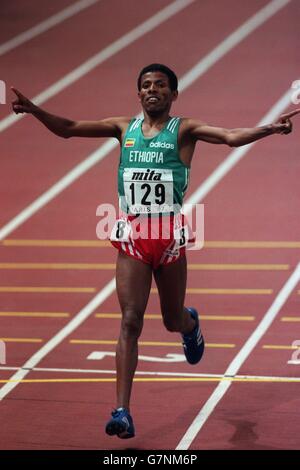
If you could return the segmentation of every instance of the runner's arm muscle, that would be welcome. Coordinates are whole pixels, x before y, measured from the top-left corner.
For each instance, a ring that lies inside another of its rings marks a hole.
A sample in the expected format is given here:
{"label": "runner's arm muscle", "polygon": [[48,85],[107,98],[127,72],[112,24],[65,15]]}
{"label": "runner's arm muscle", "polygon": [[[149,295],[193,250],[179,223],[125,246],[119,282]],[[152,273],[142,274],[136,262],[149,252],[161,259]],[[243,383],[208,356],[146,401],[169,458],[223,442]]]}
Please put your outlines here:
{"label": "runner's arm muscle", "polygon": [[122,125],[130,119],[126,118],[109,118],[97,121],[76,121],[72,120],[52,114],[37,106],[16,89],[12,87],[12,91],[16,94],[17,98],[12,104],[13,110],[16,114],[21,113],[27,113],[31,114],[41,122],[53,133],[61,137],[68,138],[76,136],[79,137],[114,137],[120,140],[122,131]]}
{"label": "runner's arm muscle", "polygon": [[300,112],[300,108],[289,113],[281,115],[276,122],[263,126],[251,128],[241,128],[229,129],[211,126],[200,121],[191,119],[187,120],[186,127],[191,138],[195,140],[202,140],[210,143],[219,144],[225,144],[231,147],[236,147],[248,144],[273,134],[289,134],[292,130],[292,123],[290,118]]}

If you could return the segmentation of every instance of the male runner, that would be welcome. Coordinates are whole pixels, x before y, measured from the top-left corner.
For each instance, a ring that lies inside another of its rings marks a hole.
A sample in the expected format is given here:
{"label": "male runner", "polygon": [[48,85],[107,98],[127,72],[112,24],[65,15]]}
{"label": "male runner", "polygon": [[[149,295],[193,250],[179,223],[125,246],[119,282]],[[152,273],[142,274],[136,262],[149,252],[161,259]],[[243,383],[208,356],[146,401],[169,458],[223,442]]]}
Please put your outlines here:
{"label": "male runner", "polygon": [[[141,71],[138,78],[138,94],[144,115],[144,119],[132,119],[128,117],[115,117],[94,121],[75,121],[53,115],[36,106],[16,89],[12,88],[17,97],[13,104],[14,113],[30,113],[39,120],[51,131],[61,137],[113,137],[119,140],[121,155],[118,173],[118,188],[123,216],[117,222],[111,236],[112,243],[119,249],[116,270],[117,293],[122,313],[122,320],[116,355],[117,379],[117,406],[106,426],[106,433],[123,438],[130,438],[136,435],[129,406],[132,384],[138,358],[138,339],[142,331],[144,314],[148,300],[153,272],[158,289],[164,326],[170,331],[179,332],[182,336],[184,350],[188,363],[195,364],[200,361],[204,350],[204,341],[200,328],[197,310],[184,307],[187,272],[187,266],[185,253],[186,235],[179,210],[188,185],[189,170],[197,140],[201,140],[215,144],[226,144],[232,147],[238,147],[274,134],[289,134],[292,130],[291,117],[300,112],[300,109],[282,115],[275,123],[255,128],[226,129],[212,126],[196,119],[170,117],[171,104],[178,98],[177,78],[173,71],[161,64],[151,64]],[[136,237],[137,229],[134,224],[138,214],[143,231],[153,225],[150,238]],[[167,238],[161,236],[164,220],[168,220],[169,234]]]}

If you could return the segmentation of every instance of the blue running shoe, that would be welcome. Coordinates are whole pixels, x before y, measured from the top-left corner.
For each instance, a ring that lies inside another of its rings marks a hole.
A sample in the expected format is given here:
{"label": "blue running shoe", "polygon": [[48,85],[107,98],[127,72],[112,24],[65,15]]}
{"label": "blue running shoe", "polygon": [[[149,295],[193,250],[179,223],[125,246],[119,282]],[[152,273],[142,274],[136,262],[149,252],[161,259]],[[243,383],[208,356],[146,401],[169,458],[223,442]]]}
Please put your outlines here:
{"label": "blue running shoe", "polygon": [[198,314],[196,310],[192,308],[187,309],[190,313],[190,314],[196,323],[194,330],[190,334],[182,335],[184,352],[188,363],[193,364],[197,364],[201,359],[205,348],[205,344],[203,336],[200,329],[199,320]]}
{"label": "blue running shoe", "polygon": [[135,436],[135,431],[132,418],[126,408],[118,408],[111,413],[112,417],[106,425],[106,433],[111,436],[116,434],[120,438],[124,439],[131,438]]}

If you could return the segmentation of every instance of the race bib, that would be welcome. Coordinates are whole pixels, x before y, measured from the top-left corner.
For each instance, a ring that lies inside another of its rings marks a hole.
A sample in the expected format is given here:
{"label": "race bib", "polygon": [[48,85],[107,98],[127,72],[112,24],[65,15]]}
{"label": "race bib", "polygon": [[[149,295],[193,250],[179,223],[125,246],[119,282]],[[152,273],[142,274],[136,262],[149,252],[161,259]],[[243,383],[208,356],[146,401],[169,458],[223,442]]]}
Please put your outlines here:
{"label": "race bib", "polygon": [[131,231],[131,226],[130,222],[122,219],[118,219],[115,223],[110,236],[110,240],[113,241],[117,241],[128,242]]}
{"label": "race bib", "polygon": [[173,177],[172,170],[166,169],[126,168],[123,173],[124,191],[127,205],[131,213],[136,214],[146,214],[172,212],[173,208]]}
{"label": "race bib", "polygon": [[187,225],[183,226],[179,227],[181,228],[174,228],[174,238],[176,243],[176,247],[179,248],[181,248],[187,245],[189,241],[189,229]]}

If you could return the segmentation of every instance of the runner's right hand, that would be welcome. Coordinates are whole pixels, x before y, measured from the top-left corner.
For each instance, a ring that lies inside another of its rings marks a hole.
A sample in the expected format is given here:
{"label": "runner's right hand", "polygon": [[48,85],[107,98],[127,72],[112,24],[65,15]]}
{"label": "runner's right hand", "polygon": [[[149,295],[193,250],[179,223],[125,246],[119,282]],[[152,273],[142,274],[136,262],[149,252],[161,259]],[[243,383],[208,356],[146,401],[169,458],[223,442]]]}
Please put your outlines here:
{"label": "runner's right hand", "polygon": [[293,127],[292,123],[291,118],[292,117],[300,113],[300,108],[297,109],[292,111],[288,113],[282,114],[278,119],[273,125],[273,128],[275,133],[284,134],[288,134],[292,131]]}
{"label": "runner's right hand", "polygon": [[13,110],[16,114],[21,113],[30,113],[32,112],[34,108],[34,104],[27,98],[19,92],[16,88],[12,87],[11,86],[11,90],[14,92],[17,97],[17,99],[12,102],[12,108]]}

